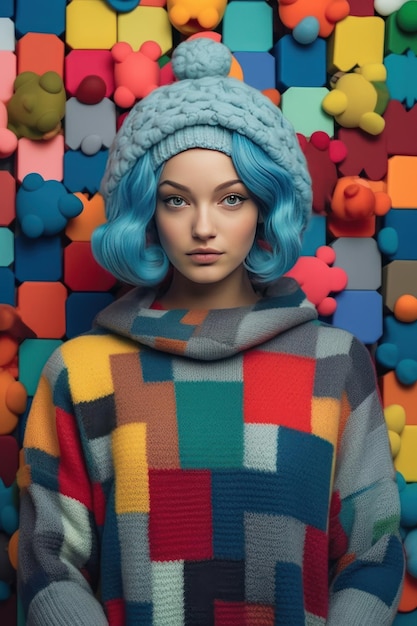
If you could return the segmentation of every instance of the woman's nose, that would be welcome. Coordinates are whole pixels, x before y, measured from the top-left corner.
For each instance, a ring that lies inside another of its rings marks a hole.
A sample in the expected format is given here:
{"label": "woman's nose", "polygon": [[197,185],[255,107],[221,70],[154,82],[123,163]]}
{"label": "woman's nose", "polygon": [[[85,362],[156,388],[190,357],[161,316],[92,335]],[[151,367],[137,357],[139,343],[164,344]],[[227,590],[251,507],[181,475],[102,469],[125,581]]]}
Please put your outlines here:
{"label": "woman's nose", "polygon": [[213,217],[212,212],[208,206],[202,206],[196,208],[193,221],[192,232],[193,237],[205,240],[214,237],[216,234],[216,229]]}

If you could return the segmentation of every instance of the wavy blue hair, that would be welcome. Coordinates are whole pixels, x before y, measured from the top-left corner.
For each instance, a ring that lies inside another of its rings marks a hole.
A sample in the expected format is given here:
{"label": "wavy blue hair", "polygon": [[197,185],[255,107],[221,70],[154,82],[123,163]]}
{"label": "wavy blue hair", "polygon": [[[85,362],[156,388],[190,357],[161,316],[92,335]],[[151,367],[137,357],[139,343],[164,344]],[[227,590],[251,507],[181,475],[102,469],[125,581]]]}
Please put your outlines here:
{"label": "wavy blue hair", "polygon": [[[159,242],[153,218],[157,200],[157,187],[163,165],[153,172],[149,153],[145,153],[122,179],[106,203],[106,221],[93,232],[91,243],[94,256],[102,266],[118,279],[129,284],[149,286],[160,284],[166,277],[170,267],[169,261]],[[254,282],[264,284],[279,278],[293,266],[300,254],[302,234],[307,224],[308,213],[294,186],[292,179],[286,170],[278,165],[258,146],[242,135],[234,132],[232,144],[232,160],[237,173],[258,206],[261,218],[254,243],[246,259],[245,266]]]}

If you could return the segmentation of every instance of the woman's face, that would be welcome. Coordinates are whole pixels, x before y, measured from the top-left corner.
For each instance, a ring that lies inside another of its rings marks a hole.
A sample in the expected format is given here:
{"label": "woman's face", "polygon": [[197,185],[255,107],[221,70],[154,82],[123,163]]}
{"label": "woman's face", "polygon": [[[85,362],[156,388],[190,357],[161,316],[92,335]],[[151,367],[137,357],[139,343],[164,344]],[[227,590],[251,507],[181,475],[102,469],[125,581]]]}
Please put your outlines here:
{"label": "woman's face", "polygon": [[220,152],[204,149],[190,149],[173,157],[166,162],[160,177],[155,219],[160,241],[176,273],[181,275],[184,280],[197,284],[220,284],[231,287],[246,274],[243,263],[251,248],[255,238],[258,218],[258,209],[238,175],[230,157]]}

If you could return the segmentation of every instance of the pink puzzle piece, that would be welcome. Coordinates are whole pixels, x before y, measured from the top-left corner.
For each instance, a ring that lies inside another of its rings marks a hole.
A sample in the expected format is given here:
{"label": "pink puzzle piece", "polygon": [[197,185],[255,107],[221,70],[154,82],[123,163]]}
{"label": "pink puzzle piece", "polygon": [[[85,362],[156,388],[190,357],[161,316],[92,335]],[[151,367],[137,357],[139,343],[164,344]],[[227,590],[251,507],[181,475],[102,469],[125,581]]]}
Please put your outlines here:
{"label": "pink puzzle piece", "polygon": [[334,262],[336,258],[336,253],[330,246],[322,246],[317,249],[315,257],[309,256],[304,256],[300,257],[294,266],[286,275],[293,278],[297,281],[309,300],[315,305],[319,314],[323,316],[329,316],[333,314],[336,309],[337,304],[334,298],[328,294],[342,291],[346,286],[348,281],[348,277],[346,273],[342,268],[334,267],[330,267]]}

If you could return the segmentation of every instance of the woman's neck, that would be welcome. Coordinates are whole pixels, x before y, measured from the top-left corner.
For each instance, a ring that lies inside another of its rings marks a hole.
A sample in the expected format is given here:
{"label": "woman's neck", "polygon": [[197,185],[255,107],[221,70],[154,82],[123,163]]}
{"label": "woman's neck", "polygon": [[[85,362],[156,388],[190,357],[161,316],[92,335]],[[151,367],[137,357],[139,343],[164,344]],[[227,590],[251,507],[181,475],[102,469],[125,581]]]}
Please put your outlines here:
{"label": "woman's neck", "polygon": [[174,273],[173,278],[167,290],[157,299],[165,309],[220,309],[233,308],[252,305],[259,300],[259,296],[254,289],[246,272],[242,276],[242,280],[231,284],[216,283],[208,284],[202,284],[185,281],[183,277]]}

